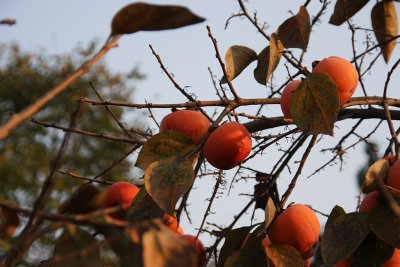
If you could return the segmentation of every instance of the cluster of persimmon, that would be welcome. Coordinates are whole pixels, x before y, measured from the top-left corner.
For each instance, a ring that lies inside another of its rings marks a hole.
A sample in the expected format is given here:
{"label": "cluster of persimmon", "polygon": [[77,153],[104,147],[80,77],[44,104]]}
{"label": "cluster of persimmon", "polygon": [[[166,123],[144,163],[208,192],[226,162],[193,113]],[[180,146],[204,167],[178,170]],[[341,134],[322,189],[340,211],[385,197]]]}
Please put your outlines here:
{"label": "cluster of persimmon", "polygon": [[[395,195],[400,192],[400,160],[396,160],[396,156],[388,156],[384,158],[389,163],[390,167],[387,177],[381,177],[383,182],[389,188],[391,193]],[[369,212],[374,209],[378,209],[383,206],[387,205],[387,200],[380,191],[376,189],[371,191],[367,193],[361,202],[359,208],[359,212]],[[382,265],[382,267],[395,267],[400,266],[400,250],[396,248],[391,258]],[[351,267],[350,263],[348,261],[344,261],[334,266],[336,267]]]}
{"label": "cluster of persimmon", "polygon": [[[353,65],[348,61],[340,57],[335,56],[331,56],[320,61],[316,63],[312,71],[314,73],[326,73],[331,79],[336,86],[338,90],[339,96],[339,103],[342,104],[348,101],[354,93],[356,88],[358,84],[358,75],[357,71]],[[287,84],[287,85],[282,92],[281,97],[281,108],[285,118],[290,120],[292,117],[291,113],[292,99],[293,94],[302,82],[300,79],[296,79]]]}
{"label": "cluster of persimmon", "polygon": [[[263,242],[264,246],[268,246],[272,244],[288,245],[296,249],[301,254],[304,261],[304,266],[306,267],[311,265],[312,257],[317,250],[319,244],[320,224],[315,212],[309,207],[303,204],[293,204],[288,207],[280,214],[276,217],[269,227],[267,236]],[[269,259],[270,266],[275,267],[273,260]]]}

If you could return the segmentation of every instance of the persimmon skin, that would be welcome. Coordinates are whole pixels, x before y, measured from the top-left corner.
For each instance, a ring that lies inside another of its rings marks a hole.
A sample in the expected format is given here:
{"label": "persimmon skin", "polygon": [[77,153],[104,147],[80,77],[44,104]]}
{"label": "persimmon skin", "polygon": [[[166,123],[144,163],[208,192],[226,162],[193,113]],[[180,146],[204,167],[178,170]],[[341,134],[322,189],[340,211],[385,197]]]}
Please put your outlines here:
{"label": "persimmon skin", "polygon": [[227,170],[235,167],[247,157],[252,148],[252,143],[251,136],[247,129],[241,124],[237,122],[228,122],[223,124],[210,134],[204,145],[203,150],[206,160],[213,166],[218,169]]}
{"label": "persimmon skin", "polygon": [[123,219],[127,210],[128,210],[133,200],[140,190],[138,187],[128,182],[117,182],[107,188],[105,192],[105,200],[103,206],[105,208],[114,206],[118,205],[122,205],[122,211],[117,213],[110,214],[113,218],[118,219]]}
{"label": "persimmon skin", "polygon": [[179,235],[183,235],[184,233],[184,232],[181,226],[177,224],[179,223],[178,222],[176,218],[168,214],[164,214],[163,221],[164,224],[171,230]]}
{"label": "persimmon skin", "polygon": [[291,119],[292,118],[291,113],[291,109],[292,97],[294,92],[298,87],[302,81],[299,79],[295,80],[293,80],[293,81],[287,84],[287,85],[282,92],[281,97],[281,101],[280,106],[281,104],[281,109],[284,115],[284,118],[289,119]]}
{"label": "persimmon skin", "polygon": [[349,100],[354,93],[358,84],[358,75],[357,71],[353,65],[348,61],[340,57],[335,56],[331,56],[322,60],[314,67],[312,72],[316,73],[320,72],[328,74],[336,85],[338,89],[340,100],[340,104],[342,104]]}
{"label": "persimmon skin", "polygon": [[302,254],[306,252],[314,244],[318,241],[320,232],[320,224],[316,215],[312,209],[305,205],[301,204],[294,204],[282,212],[272,223],[268,231],[269,238],[272,243],[283,244],[289,245],[297,249]]}
{"label": "persimmon skin", "polygon": [[400,190],[400,160],[398,160],[394,162],[390,169],[387,179],[387,185],[394,188],[398,190]]}
{"label": "persimmon skin", "polygon": [[206,254],[205,249],[203,244],[200,240],[195,238],[195,236],[186,234],[181,236],[187,242],[192,246],[196,253],[197,257],[197,267],[202,267],[204,264],[206,260]]}
{"label": "persimmon skin", "polygon": [[359,207],[359,211],[362,212],[368,212],[382,203],[382,196],[380,192],[378,191],[373,191],[369,193],[368,193],[361,202]]}
{"label": "persimmon skin", "polygon": [[162,120],[160,124],[160,132],[164,132],[170,130],[178,132],[182,134],[192,141],[196,144],[199,144],[202,139],[207,133],[210,126],[210,123],[206,116],[201,113],[201,112],[193,110],[180,110],[171,113],[165,116]]}
{"label": "persimmon skin", "polygon": [[346,261],[343,261],[339,263],[334,265],[334,267],[351,267],[350,263]]}
{"label": "persimmon skin", "polygon": [[399,267],[400,265],[400,251],[399,249],[395,249],[393,254],[391,258],[382,265],[382,267]]}

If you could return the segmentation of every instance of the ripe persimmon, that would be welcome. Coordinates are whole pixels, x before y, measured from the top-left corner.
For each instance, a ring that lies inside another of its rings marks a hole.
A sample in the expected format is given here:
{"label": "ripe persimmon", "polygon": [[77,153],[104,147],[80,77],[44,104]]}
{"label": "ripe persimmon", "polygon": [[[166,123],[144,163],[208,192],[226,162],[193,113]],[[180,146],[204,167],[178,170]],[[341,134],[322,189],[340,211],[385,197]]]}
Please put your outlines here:
{"label": "ripe persimmon", "polygon": [[281,102],[280,102],[282,113],[283,111],[284,116],[286,119],[290,119],[292,118],[291,113],[291,106],[293,93],[298,87],[302,81],[298,79],[299,80],[294,80],[287,84],[283,91],[282,90],[281,98]]}
{"label": "ripe persimmon", "polygon": [[269,238],[272,243],[283,244],[289,245],[297,249],[302,254],[308,250],[318,241],[320,232],[320,224],[316,215],[312,209],[305,205],[301,204],[294,204],[283,211],[272,223],[268,231]]}
{"label": "ripe persimmon", "polygon": [[227,170],[236,166],[247,157],[251,150],[252,144],[251,136],[247,129],[241,124],[237,122],[228,122],[218,127],[215,131],[212,132],[206,141],[203,150],[206,160],[213,166],[220,169]]}
{"label": "ripe persimmon", "polygon": [[117,182],[107,188],[105,192],[105,200],[103,205],[105,208],[120,205],[122,205],[122,211],[120,212],[110,214],[113,218],[118,219],[123,219],[133,200],[139,191],[140,190],[137,186],[132,184],[128,182]]}
{"label": "ripe persimmon", "polygon": [[206,116],[201,113],[201,112],[193,110],[179,110],[166,115],[162,120],[160,126],[160,132],[164,132],[170,130],[178,132],[182,134],[192,141],[197,145],[207,133],[210,126],[210,123]]}
{"label": "ripe persimmon", "polygon": [[345,59],[336,56],[332,56],[324,59],[318,63],[317,63],[312,72],[316,73],[321,72],[328,74],[336,85],[338,89],[340,100],[340,104],[345,103],[353,95],[358,84],[358,74],[355,68],[350,62]]}
{"label": "ripe persimmon", "polygon": [[199,267],[203,266],[206,260],[206,254],[204,246],[202,242],[194,236],[192,235],[182,235],[181,237],[185,240],[192,246],[196,253],[197,257],[197,266]]}
{"label": "ripe persimmon", "polygon": [[398,160],[393,163],[393,164],[390,168],[390,170],[387,179],[387,185],[394,188],[398,190],[400,190],[400,160]]}
{"label": "ripe persimmon", "polygon": [[395,249],[393,254],[391,258],[382,265],[382,267],[396,267],[400,266],[400,251],[399,249]]}
{"label": "ripe persimmon", "polygon": [[164,224],[171,230],[176,233],[183,236],[184,232],[181,226],[177,224],[179,223],[178,222],[176,218],[168,214],[164,214],[163,221]]}
{"label": "ripe persimmon", "polygon": [[359,211],[362,212],[367,212],[371,210],[377,206],[381,203],[383,203],[382,200],[382,196],[380,192],[378,191],[371,191],[373,192],[368,193],[361,202],[360,204]]}

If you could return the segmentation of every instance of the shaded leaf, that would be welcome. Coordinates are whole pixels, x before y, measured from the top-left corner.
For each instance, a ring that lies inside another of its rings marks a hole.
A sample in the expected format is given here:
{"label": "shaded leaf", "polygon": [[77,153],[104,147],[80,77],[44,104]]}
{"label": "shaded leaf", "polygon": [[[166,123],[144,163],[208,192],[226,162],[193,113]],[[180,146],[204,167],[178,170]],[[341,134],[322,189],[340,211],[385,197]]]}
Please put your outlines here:
{"label": "shaded leaf", "polygon": [[127,5],[117,12],[112,21],[111,29],[112,27],[111,35],[134,33],[140,31],[153,31],[173,29],[177,28],[202,22],[206,19],[198,16],[185,7],[170,5],[158,5],[139,2]]}
{"label": "shaded leaf", "polygon": [[195,148],[194,143],[183,135],[177,132],[173,131],[168,131],[159,133],[151,137],[143,146],[138,156],[135,166],[140,168],[146,170],[148,166],[154,162],[174,156],[182,155],[191,151]]}
{"label": "shaded leaf", "polygon": [[382,181],[386,181],[390,168],[390,165],[388,160],[384,159],[380,159],[372,164],[368,169],[363,182],[362,187],[362,192],[366,194],[370,192],[378,189],[376,181],[377,179],[381,179]]}
{"label": "shaded leaf", "polygon": [[246,266],[259,267],[263,267],[268,266],[268,258],[264,248],[260,243],[257,247],[252,246],[243,248],[235,251],[228,256],[223,266],[226,267],[241,267]]}
{"label": "shaded leaf", "polygon": [[306,77],[294,92],[293,94],[291,106],[291,113],[294,123],[305,133],[314,135],[317,134],[328,134],[333,136],[333,129],[339,110],[339,95],[337,87],[327,73],[311,73]]}
{"label": "shaded leaf", "polygon": [[370,211],[369,216],[371,226],[372,230],[376,235],[380,239],[392,246],[400,249],[400,218],[395,215],[389,207],[385,206],[378,206]]}
{"label": "shaded leaf", "polygon": [[363,267],[367,266],[372,267],[381,267],[383,263],[392,257],[394,250],[394,248],[386,243],[379,239],[371,232],[364,240],[350,258],[350,262],[352,267]]}
{"label": "shaded leaf", "polygon": [[12,236],[19,225],[20,221],[18,214],[16,211],[2,207],[1,210],[1,217],[0,230],[0,237],[1,239],[5,238],[10,237]]}
{"label": "shaded leaf", "polygon": [[195,175],[191,163],[184,157],[173,157],[152,163],[146,170],[144,175],[145,187],[148,193],[158,205],[162,209],[167,213],[171,215],[174,215],[175,206],[178,200],[190,187],[193,183]]}
{"label": "shaded leaf", "polygon": [[254,71],[254,76],[257,82],[265,86],[271,75],[278,65],[284,48],[281,42],[277,37],[277,36],[274,32],[270,38],[270,45],[261,51],[257,57],[257,66]]}
{"label": "shaded leaf", "polygon": [[164,212],[157,204],[153,199],[148,193],[144,187],[138,193],[131,204],[127,212],[126,218],[128,222],[133,224],[141,221],[150,219],[155,218],[161,218],[164,216]]}
{"label": "shaded leaf", "polygon": [[98,188],[91,183],[85,183],[76,190],[66,202],[64,202],[60,208],[60,213],[66,213],[79,214],[88,213],[100,209],[103,205],[105,198],[104,191],[100,192]]}
{"label": "shaded leaf", "polygon": [[218,263],[218,267],[222,267],[229,256],[231,254],[235,251],[239,249],[243,243],[246,237],[249,233],[253,227],[251,226],[247,226],[243,227],[231,230],[228,231],[225,236],[225,240],[220,252],[219,257]]}
{"label": "shaded leaf", "polygon": [[265,208],[265,226],[267,229],[275,217],[277,210],[275,205],[272,199],[273,198],[268,198],[268,200],[267,204]]}
{"label": "shaded leaf", "polygon": [[[230,81],[237,77],[250,63],[257,59],[257,53],[252,49],[245,46],[238,45],[234,45],[229,48],[226,53],[225,56],[226,71],[228,76],[228,80]],[[225,77],[222,77],[221,81],[223,84],[227,82]]]}
{"label": "shaded leaf", "polygon": [[144,267],[196,267],[197,263],[195,251],[184,239],[170,231],[167,227],[160,225],[160,230],[151,230],[146,232],[143,236],[143,255]]}
{"label": "shaded leaf", "polygon": [[[379,1],[373,8],[371,12],[371,16],[372,26],[378,43],[383,43],[388,41],[394,37],[398,35],[398,22],[396,10],[395,6],[394,1]],[[381,50],[386,63],[388,62],[397,41],[393,40],[389,42],[381,45]]]}
{"label": "shaded leaf", "polygon": [[269,257],[276,267],[288,267],[286,266],[295,267],[303,267],[304,261],[300,252],[293,247],[288,245],[276,244],[272,243],[271,245],[265,248]]}
{"label": "shaded leaf", "polygon": [[340,25],[348,19],[349,19],[359,11],[364,6],[370,1],[368,0],[337,0],[335,5],[334,12],[331,17],[328,23],[338,26]]}
{"label": "shaded leaf", "polygon": [[311,26],[310,17],[307,10],[305,6],[301,6],[299,12],[282,23],[279,27],[277,31],[279,39],[282,43],[285,48],[299,48],[305,51],[307,48],[311,31]]}
{"label": "shaded leaf", "polygon": [[332,210],[329,216],[325,225],[325,229],[334,221],[340,217],[346,214],[345,210],[340,206],[336,205]]}
{"label": "shaded leaf", "polygon": [[364,213],[350,213],[340,217],[335,220],[326,228],[321,240],[321,250],[322,256],[326,265],[331,266],[346,259],[354,252],[369,233],[371,229],[368,220],[368,215]]}
{"label": "shaded leaf", "polygon": [[95,267],[102,266],[100,252],[100,246],[97,241],[96,238],[86,231],[74,225],[69,225],[64,228],[64,232],[60,237],[55,243],[52,266],[59,267],[72,267],[70,266]]}

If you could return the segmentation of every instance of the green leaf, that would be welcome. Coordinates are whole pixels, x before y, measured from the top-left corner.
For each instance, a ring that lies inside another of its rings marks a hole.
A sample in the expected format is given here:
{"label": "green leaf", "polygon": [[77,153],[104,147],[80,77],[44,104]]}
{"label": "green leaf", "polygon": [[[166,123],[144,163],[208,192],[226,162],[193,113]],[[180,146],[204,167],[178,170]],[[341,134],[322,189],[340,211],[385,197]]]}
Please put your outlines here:
{"label": "green leaf", "polygon": [[257,82],[265,86],[271,75],[278,65],[284,48],[281,42],[275,33],[273,33],[270,38],[270,45],[263,49],[257,57],[257,66],[254,71],[254,76]]}
{"label": "green leaf", "polygon": [[[398,23],[397,14],[395,6],[394,1],[380,1],[372,8],[371,15],[372,27],[374,31],[378,43],[386,42],[398,35]],[[388,63],[394,48],[396,44],[396,39],[389,42],[381,45],[381,50],[386,63]]]}
{"label": "green leaf", "polygon": [[170,5],[158,5],[139,2],[127,5],[117,12],[112,21],[111,29],[112,27],[111,35],[134,33],[140,31],[153,31],[173,29],[202,22],[206,19],[198,16],[185,7]]}
{"label": "green leaf", "polygon": [[174,233],[164,226],[160,226],[160,230],[148,230],[143,236],[143,255],[144,267],[195,267],[197,264],[195,251],[184,239]]}
{"label": "green leaf", "polygon": [[156,218],[163,218],[164,212],[153,199],[148,193],[145,188],[142,188],[135,197],[128,210],[126,217],[127,221],[133,224],[141,221]]}
{"label": "green leaf", "polygon": [[368,169],[363,182],[362,187],[362,192],[366,194],[370,192],[378,189],[376,181],[377,179],[381,179],[382,181],[386,181],[390,169],[390,165],[388,160],[384,159],[380,159],[372,164]]}
{"label": "green leaf", "polygon": [[392,245],[392,246],[400,249],[400,218],[394,214],[390,208],[386,206],[378,206],[370,211],[369,215],[370,217],[370,222],[372,230],[377,236],[378,238],[382,240],[388,244]]}
{"label": "green leaf", "polygon": [[270,246],[266,247],[266,249],[268,256],[274,264],[277,267],[284,267],[288,266],[293,267],[303,267],[304,263],[304,261],[300,252],[298,251],[293,247],[288,245],[276,244],[271,244]]}
{"label": "green leaf", "polygon": [[335,5],[334,12],[331,17],[328,23],[338,26],[340,25],[348,19],[349,19],[359,11],[363,7],[370,1],[368,0],[337,0]]}
{"label": "green leaf", "polygon": [[263,267],[268,266],[268,258],[265,249],[260,243],[257,247],[252,246],[243,248],[235,251],[228,256],[223,266],[226,267],[241,267],[246,266],[259,267]]}
{"label": "green leaf", "polygon": [[334,221],[340,217],[346,214],[345,210],[340,206],[336,205],[332,210],[329,216],[325,225],[325,229]]}
{"label": "green leaf", "polygon": [[159,133],[151,137],[143,146],[138,156],[135,166],[145,170],[149,167],[148,166],[154,162],[169,158],[170,157],[187,154],[192,151],[195,147],[194,143],[183,135],[177,132],[173,131],[167,131],[165,132]]}
{"label": "green leaf", "polygon": [[53,266],[58,267],[69,267],[74,266],[91,267],[95,267],[102,266],[101,258],[100,253],[100,246],[95,238],[89,233],[78,227],[74,225],[68,225],[65,228],[63,233],[60,237],[55,243],[55,246],[53,256]]}
{"label": "green leaf", "polygon": [[291,108],[291,113],[294,123],[305,133],[314,135],[319,134],[328,134],[333,136],[333,129],[339,110],[339,96],[337,87],[330,77],[325,73],[312,73],[307,76],[293,93]]}
{"label": "green leaf", "polygon": [[162,210],[171,215],[174,215],[175,206],[178,200],[191,186],[193,184],[195,175],[191,163],[184,157],[172,157],[152,163],[146,170],[144,175],[145,189]]}
{"label": "green leaf", "polygon": [[349,261],[352,267],[363,267],[367,266],[372,267],[381,267],[383,263],[392,257],[394,250],[394,248],[376,237],[373,233],[370,233],[364,240],[354,253],[351,256]]}
{"label": "green leaf", "polygon": [[307,10],[305,6],[301,6],[299,12],[282,23],[278,28],[277,32],[279,39],[282,43],[285,48],[299,48],[305,51],[307,48],[310,36],[311,30],[311,26],[310,17]]}
{"label": "green leaf", "polygon": [[368,215],[364,213],[349,213],[338,218],[331,223],[326,228],[321,240],[321,252],[325,265],[331,266],[348,258],[358,247],[370,232],[370,226],[368,220]]}
{"label": "green leaf", "polygon": [[88,213],[100,209],[103,205],[105,197],[104,191],[100,192],[98,188],[91,183],[85,183],[76,190],[72,195],[60,208],[60,213],[66,213],[79,214]]}
{"label": "green leaf", "polygon": [[[234,45],[229,48],[226,53],[225,56],[226,71],[228,76],[228,80],[230,81],[237,77],[250,63],[257,59],[257,53],[252,49],[245,46],[238,45]],[[221,82],[226,83],[227,81],[225,77],[222,77]]]}
{"label": "green leaf", "polygon": [[253,227],[251,226],[246,226],[244,227],[243,227],[231,230],[228,231],[225,236],[225,240],[220,252],[219,257],[218,263],[218,267],[223,267],[226,260],[232,253],[240,248],[244,241],[246,237],[249,233]]}

